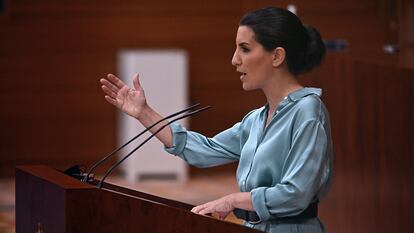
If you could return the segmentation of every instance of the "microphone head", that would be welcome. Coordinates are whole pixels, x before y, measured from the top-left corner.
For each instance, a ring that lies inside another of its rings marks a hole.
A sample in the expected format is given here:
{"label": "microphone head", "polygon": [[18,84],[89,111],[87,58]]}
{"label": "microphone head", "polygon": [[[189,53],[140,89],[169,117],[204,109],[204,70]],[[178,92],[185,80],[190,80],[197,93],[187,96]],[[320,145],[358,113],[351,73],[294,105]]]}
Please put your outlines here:
{"label": "microphone head", "polygon": [[82,170],[80,165],[75,165],[69,168],[62,172],[65,174],[82,181],[92,182],[94,181],[93,174],[90,174],[88,180],[86,180],[86,178],[87,174]]}

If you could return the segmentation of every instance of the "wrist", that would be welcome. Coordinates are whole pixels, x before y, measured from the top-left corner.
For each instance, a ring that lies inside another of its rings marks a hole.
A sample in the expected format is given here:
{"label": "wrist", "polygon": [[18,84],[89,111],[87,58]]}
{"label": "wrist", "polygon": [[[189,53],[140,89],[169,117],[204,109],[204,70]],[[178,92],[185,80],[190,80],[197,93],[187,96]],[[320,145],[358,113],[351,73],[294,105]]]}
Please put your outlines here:
{"label": "wrist", "polygon": [[241,197],[242,193],[240,192],[238,193],[236,193],[230,194],[230,203],[233,208],[240,208],[242,206],[241,203],[242,202]]}
{"label": "wrist", "polygon": [[150,115],[151,109],[148,105],[149,104],[145,104],[145,105],[141,107],[141,110],[137,112],[134,116],[137,120],[141,121],[148,117]]}
{"label": "wrist", "polygon": [[240,192],[231,194],[229,200],[230,204],[233,208],[237,208],[251,211],[254,210],[253,208],[251,196],[250,192]]}

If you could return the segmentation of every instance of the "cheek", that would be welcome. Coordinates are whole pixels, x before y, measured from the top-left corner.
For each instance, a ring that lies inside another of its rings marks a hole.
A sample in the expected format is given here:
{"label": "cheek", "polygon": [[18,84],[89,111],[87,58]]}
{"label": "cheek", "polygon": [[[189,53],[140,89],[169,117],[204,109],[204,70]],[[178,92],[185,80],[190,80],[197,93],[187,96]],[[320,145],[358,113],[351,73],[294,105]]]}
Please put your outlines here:
{"label": "cheek", "polygon": [[271,63],[266,59],[256,59],[250,63],[251,71],[253,71],[253,73],[259,76],[261,76],[257,78],[263,79],[261,78],[266,78],[267,77],[272,67]]}
{"label": "cheek", "polygon": [[245,59],[245,64],[247,65],[256,72],[256,71],[260,71],[264,69],[269,69],[267,68],[271,67],[271,62],[267,56],[263,56],[262,54],[251,54],[250,56],[246,56]]}
{"label": "cheek", "polygon": [[253,72],[257,72],[258,68],[260,67],[260,63],[258,59],[254,57],[250,56],[251,57],[246,57],[244,63],[246,67],[247,68],[248,68],[249,73]]}

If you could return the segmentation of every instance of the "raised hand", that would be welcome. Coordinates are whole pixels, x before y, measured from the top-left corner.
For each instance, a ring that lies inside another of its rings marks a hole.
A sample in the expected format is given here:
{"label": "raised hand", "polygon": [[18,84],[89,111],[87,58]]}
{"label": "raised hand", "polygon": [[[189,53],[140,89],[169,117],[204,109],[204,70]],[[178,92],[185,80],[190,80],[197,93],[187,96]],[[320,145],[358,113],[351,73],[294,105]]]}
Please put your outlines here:
{"label": "raised hand", "polygon": [[122,111],[136,118],[138,118],[143,109],[147,106],[147,104],[144,92],[140,84],[138,74],[134,76],[133,81],[134,88],[131,88],[124,83],[121,79],[112,74],[108,74],[106,78],[100,79],[102,90],[106,93],[105,98],[108,102],[112,104],[118,108]]}

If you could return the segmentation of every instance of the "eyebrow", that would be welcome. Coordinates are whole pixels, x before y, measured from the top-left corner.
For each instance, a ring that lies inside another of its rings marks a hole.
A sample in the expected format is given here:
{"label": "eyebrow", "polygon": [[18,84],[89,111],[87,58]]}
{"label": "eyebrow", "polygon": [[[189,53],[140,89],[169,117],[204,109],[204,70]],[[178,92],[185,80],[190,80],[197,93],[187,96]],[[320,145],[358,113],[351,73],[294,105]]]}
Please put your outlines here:
{"label": "eyebrow", "polygon": [[246,42],[242,42],[237,45],[241,46],[250,45]]}

